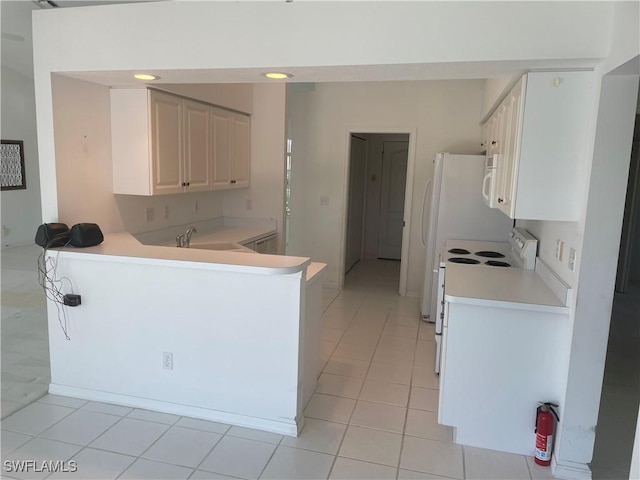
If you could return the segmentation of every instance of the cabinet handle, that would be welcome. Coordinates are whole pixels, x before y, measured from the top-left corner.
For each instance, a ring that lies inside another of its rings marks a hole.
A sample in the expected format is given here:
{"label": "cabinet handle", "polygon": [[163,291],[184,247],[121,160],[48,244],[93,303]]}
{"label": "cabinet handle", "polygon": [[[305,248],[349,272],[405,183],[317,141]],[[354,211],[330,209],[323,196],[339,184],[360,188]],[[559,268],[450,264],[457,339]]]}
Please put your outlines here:
{"label": "cabinet handle", "polygon": [[485,143],[483,142],[481,142],[480,146],[481,144],[481,147],[485,146]]}
{"label": "cabinet handle", "polygon": [[504,201],[504,199],[502,198],[498,198],[498,203],[503,203]]}
{"label": "cabinet handle", "polygon": [[235,184],[236,182],[236,180],[231,180],[230,182],[231,184]]}
{"label": "cabinet handle", "polygon": [[187,186],[186,182],[182,182],[182,186],[185,187]]}
{"label": "cabinet handle", "polygon": [[186,186],[190,186],[190,182],[188,182],[187,181]]}
{"label": "cabinet handle", "polygon": [[497,144],[497,141],[494,140],[490,143],[493,145]]}

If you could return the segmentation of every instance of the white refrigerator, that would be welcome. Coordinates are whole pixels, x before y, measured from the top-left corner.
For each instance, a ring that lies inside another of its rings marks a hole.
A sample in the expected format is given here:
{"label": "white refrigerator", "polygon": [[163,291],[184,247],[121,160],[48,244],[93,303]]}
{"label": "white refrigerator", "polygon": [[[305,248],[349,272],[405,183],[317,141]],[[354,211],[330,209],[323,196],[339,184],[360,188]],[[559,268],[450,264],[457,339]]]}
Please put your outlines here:
{"label": "white refrigerator", "polygon": [[435,156],[433,177],[426,183],[423,206],[422,241],[426,248],[425,278],[421,304],[421,312],[423,320],[434,322],[436,313],[437,281],[440,253],[447,239],[507,242],[513,223],[511,219],[497,209],[492,209],[485,205],[482,198],[482,185],[485,172],[485,157],[481,155],[454,155],[446,153],[440,153]]}

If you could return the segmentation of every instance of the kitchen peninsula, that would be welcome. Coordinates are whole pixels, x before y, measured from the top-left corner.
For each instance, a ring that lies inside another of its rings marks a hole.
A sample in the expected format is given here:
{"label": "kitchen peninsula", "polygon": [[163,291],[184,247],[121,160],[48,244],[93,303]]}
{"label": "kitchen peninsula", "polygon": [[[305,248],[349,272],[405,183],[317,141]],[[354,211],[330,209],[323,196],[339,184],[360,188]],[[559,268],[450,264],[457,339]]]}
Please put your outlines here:
{"label": "kitchen peninsula", "polygon": [[[113,403],[222,422],[296,436],[303,425],[302,411],[315,388],[320,359],[321,274],[326,265],[312,262],[308,258],[169,246],[145,245],[127,232],[106,235],[101,245],[80,249],[69,247],[47,252],[56,267],[55,274],[58,279],[65,277],[63,291],[81,295],[82,303],[76,307],[65,307],[64,317],[50,300],[48,311],[51,370],[50,393]],[[64,323],[67,329],[68,341],[61,327]]]}

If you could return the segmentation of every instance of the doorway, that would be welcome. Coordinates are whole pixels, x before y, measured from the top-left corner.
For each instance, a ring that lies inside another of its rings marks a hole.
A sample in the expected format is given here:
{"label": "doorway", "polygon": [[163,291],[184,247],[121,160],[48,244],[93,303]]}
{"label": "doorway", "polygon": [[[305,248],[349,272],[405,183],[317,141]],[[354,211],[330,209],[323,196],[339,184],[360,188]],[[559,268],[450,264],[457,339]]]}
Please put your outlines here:
{"label": "doorway", "polygon": [[400,279],[399,292],[403,295],[403,255],[408,233],[406,222],[408,197],[407,193],[410,152],[410,133],[400,133],[350,132],[349,150],[346,216],[345,258],[344,269],[345,275],[360,261],[388,260],[400,263]]}

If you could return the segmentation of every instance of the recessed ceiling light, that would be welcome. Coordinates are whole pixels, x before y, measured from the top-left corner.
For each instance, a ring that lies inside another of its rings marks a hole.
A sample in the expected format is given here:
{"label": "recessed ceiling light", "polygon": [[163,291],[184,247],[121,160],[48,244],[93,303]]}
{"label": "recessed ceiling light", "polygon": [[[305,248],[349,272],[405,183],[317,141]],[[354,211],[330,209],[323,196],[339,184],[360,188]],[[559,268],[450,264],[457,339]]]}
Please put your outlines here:
{"label": "recessed ceiling light", "polygon": [[267,78],[274,79],[286,79],[291,78],[294,76],[292,74],[281,72],[269,72],[261,74]]}
{"label": "recessed ceiling light", "polygon": [[134,77],[135,78],[139,80],[156,80],[160,78],[159,76],[156,76],[148,74],[135,74]]}

